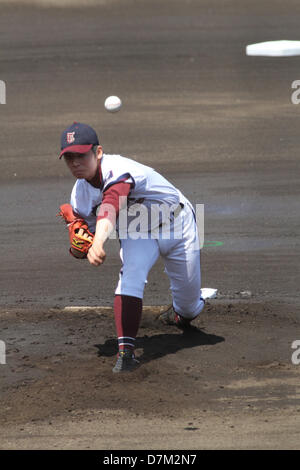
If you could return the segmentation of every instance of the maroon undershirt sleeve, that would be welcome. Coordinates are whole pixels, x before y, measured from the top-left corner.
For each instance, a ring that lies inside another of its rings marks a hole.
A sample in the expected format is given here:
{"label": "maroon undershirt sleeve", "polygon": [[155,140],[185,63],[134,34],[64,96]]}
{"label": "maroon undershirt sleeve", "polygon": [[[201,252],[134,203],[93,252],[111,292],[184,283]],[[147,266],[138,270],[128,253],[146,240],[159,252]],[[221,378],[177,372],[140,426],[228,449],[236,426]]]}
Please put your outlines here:
{"label": "maroon undershirt sleeve", "polygon": [[118,218],[119,212],[119,197],[123,196],[127,197],[129,193],[131,188],[131,183],[120,182],[115,184],[114,184],[103,193],[103,199],[99,208],[97,219],[98,220],[105,218],[107,218],[114,224]]}

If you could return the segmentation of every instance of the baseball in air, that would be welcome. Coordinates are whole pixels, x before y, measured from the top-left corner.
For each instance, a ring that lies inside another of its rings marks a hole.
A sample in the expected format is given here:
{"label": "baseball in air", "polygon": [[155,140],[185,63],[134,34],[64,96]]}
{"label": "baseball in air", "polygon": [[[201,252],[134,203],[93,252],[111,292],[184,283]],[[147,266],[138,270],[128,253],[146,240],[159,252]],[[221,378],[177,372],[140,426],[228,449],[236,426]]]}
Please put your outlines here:
{"label": "baseball in air", "polygon": [[120,98],[116,96],[110,96],[106,98],[104,105],[106,110],[113,113],[119,111],[122,105],[122,102]]}

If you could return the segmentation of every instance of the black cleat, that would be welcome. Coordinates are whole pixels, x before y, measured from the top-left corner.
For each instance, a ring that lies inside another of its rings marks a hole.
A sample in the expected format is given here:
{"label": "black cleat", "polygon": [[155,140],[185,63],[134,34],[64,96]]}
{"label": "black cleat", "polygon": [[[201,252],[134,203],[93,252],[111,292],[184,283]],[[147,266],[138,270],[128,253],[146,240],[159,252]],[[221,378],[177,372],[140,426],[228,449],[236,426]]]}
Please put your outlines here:
{"label": "black cleat", "polygon": [[126,372],[130,372],[137,368],[140,364],[138,360],[136,359],[134,354],[132,350],[127,350],[123,351],[119,351],[116,363],[113,369],[111,370],[115,373]]}
{"label": "black cleat", "polygon": [[163,313],[159,316],[159,320],[164,324],[169,325],[174,325],[181,329],[186,329],[191,327],[191,320],[193,319],[187,319],[176,313],[172,305],[167,311]]}

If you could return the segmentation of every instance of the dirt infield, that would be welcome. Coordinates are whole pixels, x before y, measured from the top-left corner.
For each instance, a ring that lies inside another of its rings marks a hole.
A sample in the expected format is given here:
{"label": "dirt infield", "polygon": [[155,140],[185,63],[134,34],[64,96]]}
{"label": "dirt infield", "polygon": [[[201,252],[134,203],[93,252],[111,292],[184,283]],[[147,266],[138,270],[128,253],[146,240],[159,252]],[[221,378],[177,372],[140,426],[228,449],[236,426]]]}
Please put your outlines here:
{"label": "dirt infield", "polygon": [[13,310],[2,313],[0,322],[2,334],[8,347],[7,360],[9,367],[3,369],[1,388],[1,448],[42,448],[155,449],[174,448],[174,438],[177,449],[222,448],[297,448],[299,441],[299,368],[291,363],[291,345],[300,320],[287,313],[288,305],[252,304],[245,300],[233,301],[216,301],[209,305],[190,331],[184,333],[173,327],[161,325],[157,317],[161,309],[145,308],[137,344],[137,355],[141,364],[134,374],[112,375],[117,348],[112,310],[107,309],[92,311],[67,311],[56,309],[32,312]]}

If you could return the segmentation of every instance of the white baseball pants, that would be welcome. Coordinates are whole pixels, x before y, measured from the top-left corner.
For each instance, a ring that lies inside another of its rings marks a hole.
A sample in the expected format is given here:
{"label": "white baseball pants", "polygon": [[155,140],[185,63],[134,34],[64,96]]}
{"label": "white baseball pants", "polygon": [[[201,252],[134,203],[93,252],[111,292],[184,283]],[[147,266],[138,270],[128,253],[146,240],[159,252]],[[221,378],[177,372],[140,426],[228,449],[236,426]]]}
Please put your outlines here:
{"label": "white baseball pants", "polygon": [[185,204],[182,210],[171,225],[171,230],[174,223],[180,225],[182,236],[178,239],[163,239],[161,231],[156,239],[146,238],[133,239],[129,238],[120,240],[120,255],[123,265],[120,271],[119,281],[115,291],[116,295],[125,295],[143,298],[145,285],[150,270],[160,255],[164,259],[165,271],[169,278],[174,310],[179,314],[186,318],[192,319],[200,313],[204,306],[204,302],[201,298],[201,285],[200,252],[198,233],[194,212],[190,204]]}

